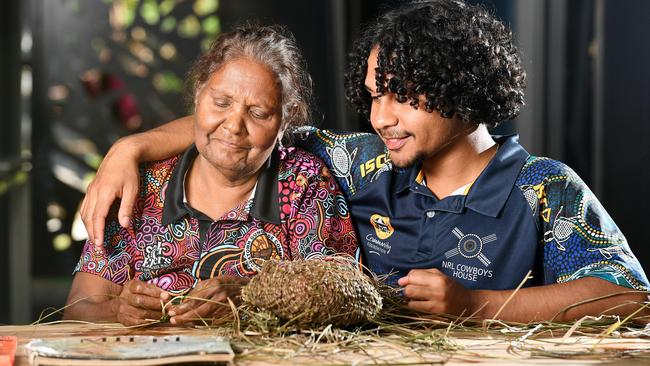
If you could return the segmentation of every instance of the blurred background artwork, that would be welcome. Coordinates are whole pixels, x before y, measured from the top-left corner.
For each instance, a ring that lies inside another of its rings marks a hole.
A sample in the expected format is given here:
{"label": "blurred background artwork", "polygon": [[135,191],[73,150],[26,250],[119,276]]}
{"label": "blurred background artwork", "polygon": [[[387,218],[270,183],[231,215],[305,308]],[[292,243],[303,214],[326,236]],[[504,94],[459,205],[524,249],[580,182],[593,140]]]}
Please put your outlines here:
{"label": "blurred background artwork", "polygon": [[[84,193],[109,146],[122,136],[140,132],[187,114],[183,96],[184,76],[192,60],[208,47],[215,37],[236,23],[250,19],[287,25],[295,34],[307,60],[314,81],[317,100],[316,125],[337,129],[371,131],[366,118],[347,109],[342,86],[346,55],[362,24],[402,2],[398,0],[288,0],[266,1],[244,0],[4,0],[0,5],[0,233],[0,323],[26,323],[36,320],[45,308],[63,306],[86,233],[77,213]],[[650,1],[636,0],[472,0],[488,8],[513,29],[528,72],[527,106],[520,117],[497,128],[494,133],[519,133],[522,144],[534,155],[544,155],[567,162],[589,185],[623,231],[647,272],[650,268],[650,249],[647,245],[645,228],[650,200],[644,190],[650,187],[650,171],[645,167],[650,156],[650,48],[644,36],[650,31]]]}

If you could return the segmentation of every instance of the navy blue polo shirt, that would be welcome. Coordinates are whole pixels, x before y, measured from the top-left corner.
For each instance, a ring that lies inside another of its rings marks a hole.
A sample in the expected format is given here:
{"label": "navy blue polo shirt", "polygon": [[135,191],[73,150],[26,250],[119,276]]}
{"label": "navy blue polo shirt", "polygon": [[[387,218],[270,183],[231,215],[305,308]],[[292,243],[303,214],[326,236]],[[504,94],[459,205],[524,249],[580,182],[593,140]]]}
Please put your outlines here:
{"label": "navy blue polo shirt", "polygon": [[439,199],[417,179],[420,166],[398,170],[392,168],[385,146],[376,135],[356,133],[339,133],[306,127],[299,134],[298,144],[319,156],[329,165],[346,195],[367,264],[374,273],[388,275],[388,283],[393,284],[412,269],[436,268],[468,288],[501,290],[515,288],[531,269],[533,277],[525,286],[557,283],[588,276],[595,276],[629,288],[648,289],[648,281],[638,261],[631,252],[624,236],[588,188],[572,170],[561,162],[528,154],[514,136],[494,138],[499,146],[496,154],[466,194],[458,194]]}

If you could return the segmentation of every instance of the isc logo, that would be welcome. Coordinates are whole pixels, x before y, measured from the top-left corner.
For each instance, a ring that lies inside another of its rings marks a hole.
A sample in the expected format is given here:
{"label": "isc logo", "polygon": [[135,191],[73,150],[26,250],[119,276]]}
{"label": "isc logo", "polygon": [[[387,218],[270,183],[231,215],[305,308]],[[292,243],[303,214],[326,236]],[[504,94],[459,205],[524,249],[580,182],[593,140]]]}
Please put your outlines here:
{"label": "isc logo", "polygon": [[368,174],[382,167],[386,164],[386,154],[383,154],[379,155],[375,158],[371,159],[360,165],[361,175],[363,177],[364,177]]}

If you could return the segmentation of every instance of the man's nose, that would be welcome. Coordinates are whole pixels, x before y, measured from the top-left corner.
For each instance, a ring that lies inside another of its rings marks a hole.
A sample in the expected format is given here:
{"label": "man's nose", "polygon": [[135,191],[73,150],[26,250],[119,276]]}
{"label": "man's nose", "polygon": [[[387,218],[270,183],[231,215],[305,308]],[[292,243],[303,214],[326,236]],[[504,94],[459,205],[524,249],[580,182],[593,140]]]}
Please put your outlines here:
{"label": "man's nose", "polygon": [[374,128],[377,130],[395,126],[398,122],[398,118],[394,112],[394,103],[391,99],[389,95],[380,96],[379,99],[373,102],[371,106],[371,122]]}

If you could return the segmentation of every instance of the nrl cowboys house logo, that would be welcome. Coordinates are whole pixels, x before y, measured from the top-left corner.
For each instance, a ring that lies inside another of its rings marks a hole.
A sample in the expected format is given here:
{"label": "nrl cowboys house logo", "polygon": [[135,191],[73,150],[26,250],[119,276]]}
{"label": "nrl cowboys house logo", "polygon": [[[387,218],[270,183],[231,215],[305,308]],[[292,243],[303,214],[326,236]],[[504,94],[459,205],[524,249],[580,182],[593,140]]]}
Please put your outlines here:
{"label": "nrl cowboys house logo", "polygon": [[483,245],[497,240],[496,234],[491,234],[482,238],[475,234],[464,234],[459,228],[455,227],[452,232],[459,240],[456,248],[451,249],[445,253],[445,257],[449,259],[459,255],[465,258],[476,258],[486,267],[490,266],[491,261],[482,253]]}
{"label": "nrl cowboys house logo", "polygon": [[[491,263],[490,259],[483,253],[483,246],[497,240],[497,236],[495,233],[482,237],[472,233],[468,234],[464,234],[458,227],[454,227],[451,233],[459,239],[456,247],[445,252],[445,257],[447,260],[442,262],[442,267],[451,271],[451,275],[459,279],[476,282],[483,277],[489,278],[493,277],[493,271],[487,268]],[[461,263],[455,263],[448,260],[459,255],[464,258],[479,261],[484,267]]]}

